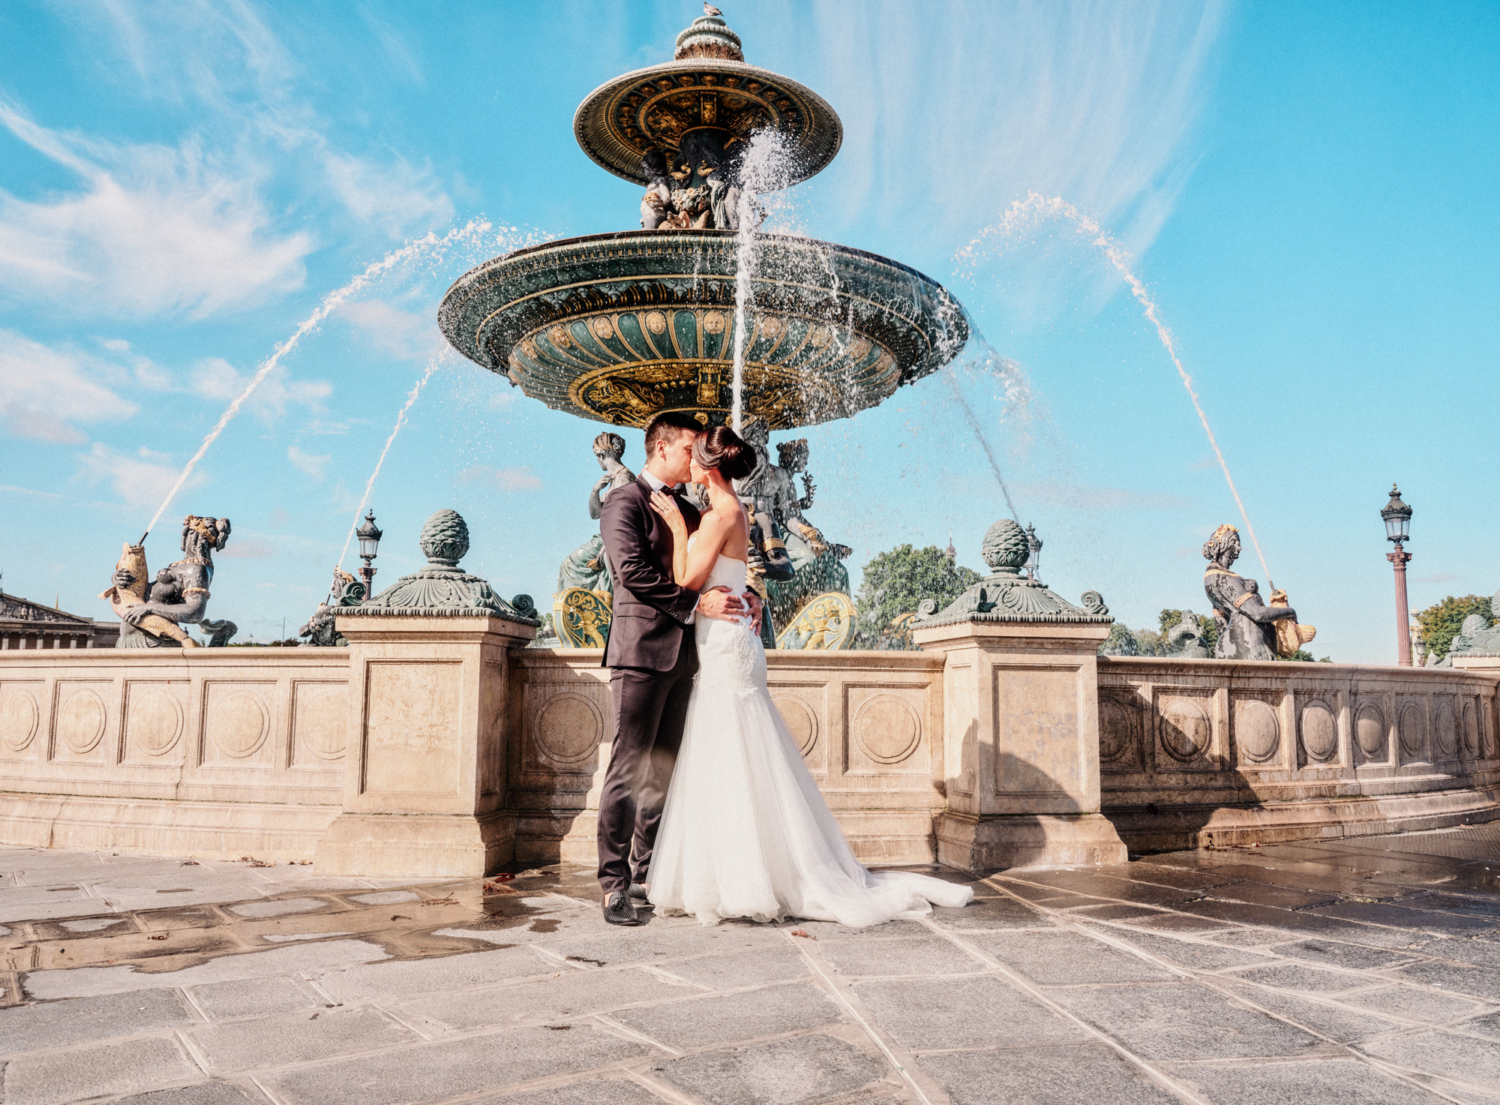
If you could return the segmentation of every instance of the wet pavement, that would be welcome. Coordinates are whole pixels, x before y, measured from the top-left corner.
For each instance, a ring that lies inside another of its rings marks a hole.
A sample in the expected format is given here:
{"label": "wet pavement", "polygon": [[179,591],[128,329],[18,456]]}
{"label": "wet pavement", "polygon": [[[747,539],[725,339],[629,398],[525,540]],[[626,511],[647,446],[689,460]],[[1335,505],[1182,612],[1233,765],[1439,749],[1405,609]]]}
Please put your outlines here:
{"label": "wet pavement", "polygon": [[311,865],[205,861],[0,848],[0,1050],[5,1105],[114,1101],[159,1105],[385,1105],[445,1101],[539,1105],[1012,1103],[1459,1103],[1500,1105],[1500,824],[1434,833],[1159,855],[1112,867],[1010,871],[975,883],[975,905],[865,931],[814,922],[704,928],[685,918],[653,918],[636,930],[604,925],[590,872],[552,867],[486,880],[394,883],[321,877]]}

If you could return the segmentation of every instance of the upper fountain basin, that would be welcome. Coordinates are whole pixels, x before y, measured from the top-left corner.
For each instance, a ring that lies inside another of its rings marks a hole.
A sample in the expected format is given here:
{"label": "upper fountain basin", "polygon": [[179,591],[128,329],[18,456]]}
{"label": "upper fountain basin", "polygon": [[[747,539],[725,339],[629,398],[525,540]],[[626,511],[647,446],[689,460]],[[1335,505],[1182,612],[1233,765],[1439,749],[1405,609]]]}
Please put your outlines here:
{"label": "upper fountain basin", "polygon": [[[514,252],[476,267],[453,284],[439,308],[438,323],[445,336],[464,356],[498,373],[552,408],[612,424],[643,426],[661,410],[684,410],[706,424],[727,421],[732,406],[737,260],[736,237],[726,230],[610,233],[562,240]],[[970,333],[962,308],[944,288],[914,269],[864,251],[800,237],[757,234],[744,338],[744,411],[779,430],[849,416],[886,400],[898,386],[924,377],[958,356]]]}

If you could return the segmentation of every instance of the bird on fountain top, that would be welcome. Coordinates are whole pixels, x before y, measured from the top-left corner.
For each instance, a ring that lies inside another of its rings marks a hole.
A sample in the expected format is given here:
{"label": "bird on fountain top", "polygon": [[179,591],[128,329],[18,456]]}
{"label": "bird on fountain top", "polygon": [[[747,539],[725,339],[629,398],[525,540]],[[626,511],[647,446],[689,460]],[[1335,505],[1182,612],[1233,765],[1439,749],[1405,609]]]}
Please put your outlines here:
{"label": "bird on fountain top", "polygon": [[714,17],[721,17],[723,14],[721,10],[705,2],[704,5],[704,11],[707,16]]}

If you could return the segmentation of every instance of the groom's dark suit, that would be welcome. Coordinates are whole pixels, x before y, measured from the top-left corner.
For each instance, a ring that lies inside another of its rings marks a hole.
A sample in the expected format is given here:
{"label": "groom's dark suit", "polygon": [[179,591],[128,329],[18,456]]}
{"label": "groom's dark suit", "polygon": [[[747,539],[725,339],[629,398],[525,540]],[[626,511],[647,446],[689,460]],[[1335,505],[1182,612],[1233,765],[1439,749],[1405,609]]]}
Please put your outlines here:
{"label": "groom's dark suit", "polygon": [[[697,661],[694,629],[688,622],[698,601],[698,593],[673,583],[671,531],[650,505],[651,488],[644,475],[634,483],[613,490],[603,502],[600,527],[614,585],[611,626],[602,663],[611,669],[614,728],[611,758],[601,793],[598,821],[599,880],[605,894],[629,888],[633,858],[635,881],[644,883],[667,789],[681,739]],[[699,511],[678,493],[677,501],[691,532],[700,524]]]}

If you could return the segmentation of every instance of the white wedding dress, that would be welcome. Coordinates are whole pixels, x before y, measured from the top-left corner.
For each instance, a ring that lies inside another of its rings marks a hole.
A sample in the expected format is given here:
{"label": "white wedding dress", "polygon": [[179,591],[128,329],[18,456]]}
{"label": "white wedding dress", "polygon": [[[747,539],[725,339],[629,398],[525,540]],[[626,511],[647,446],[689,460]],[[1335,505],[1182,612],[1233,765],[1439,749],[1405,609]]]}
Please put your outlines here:
{"label": "white wedding dress", "polygon": [[[859,928],[930,912],[930,905],[963,906],[973,898],[971,888],[908,872],[869,872],[856,860],[769,695],[765,650],[747,624],[698,617],[695,629],[699,663],[678,758],[668,792],[648,876],[649,898],[663,913],[684,912],[709,925],[725,918],[825,920]],[[724,585],[737,594],[745,590],[746,563],[720,555],[702,590]]]}

